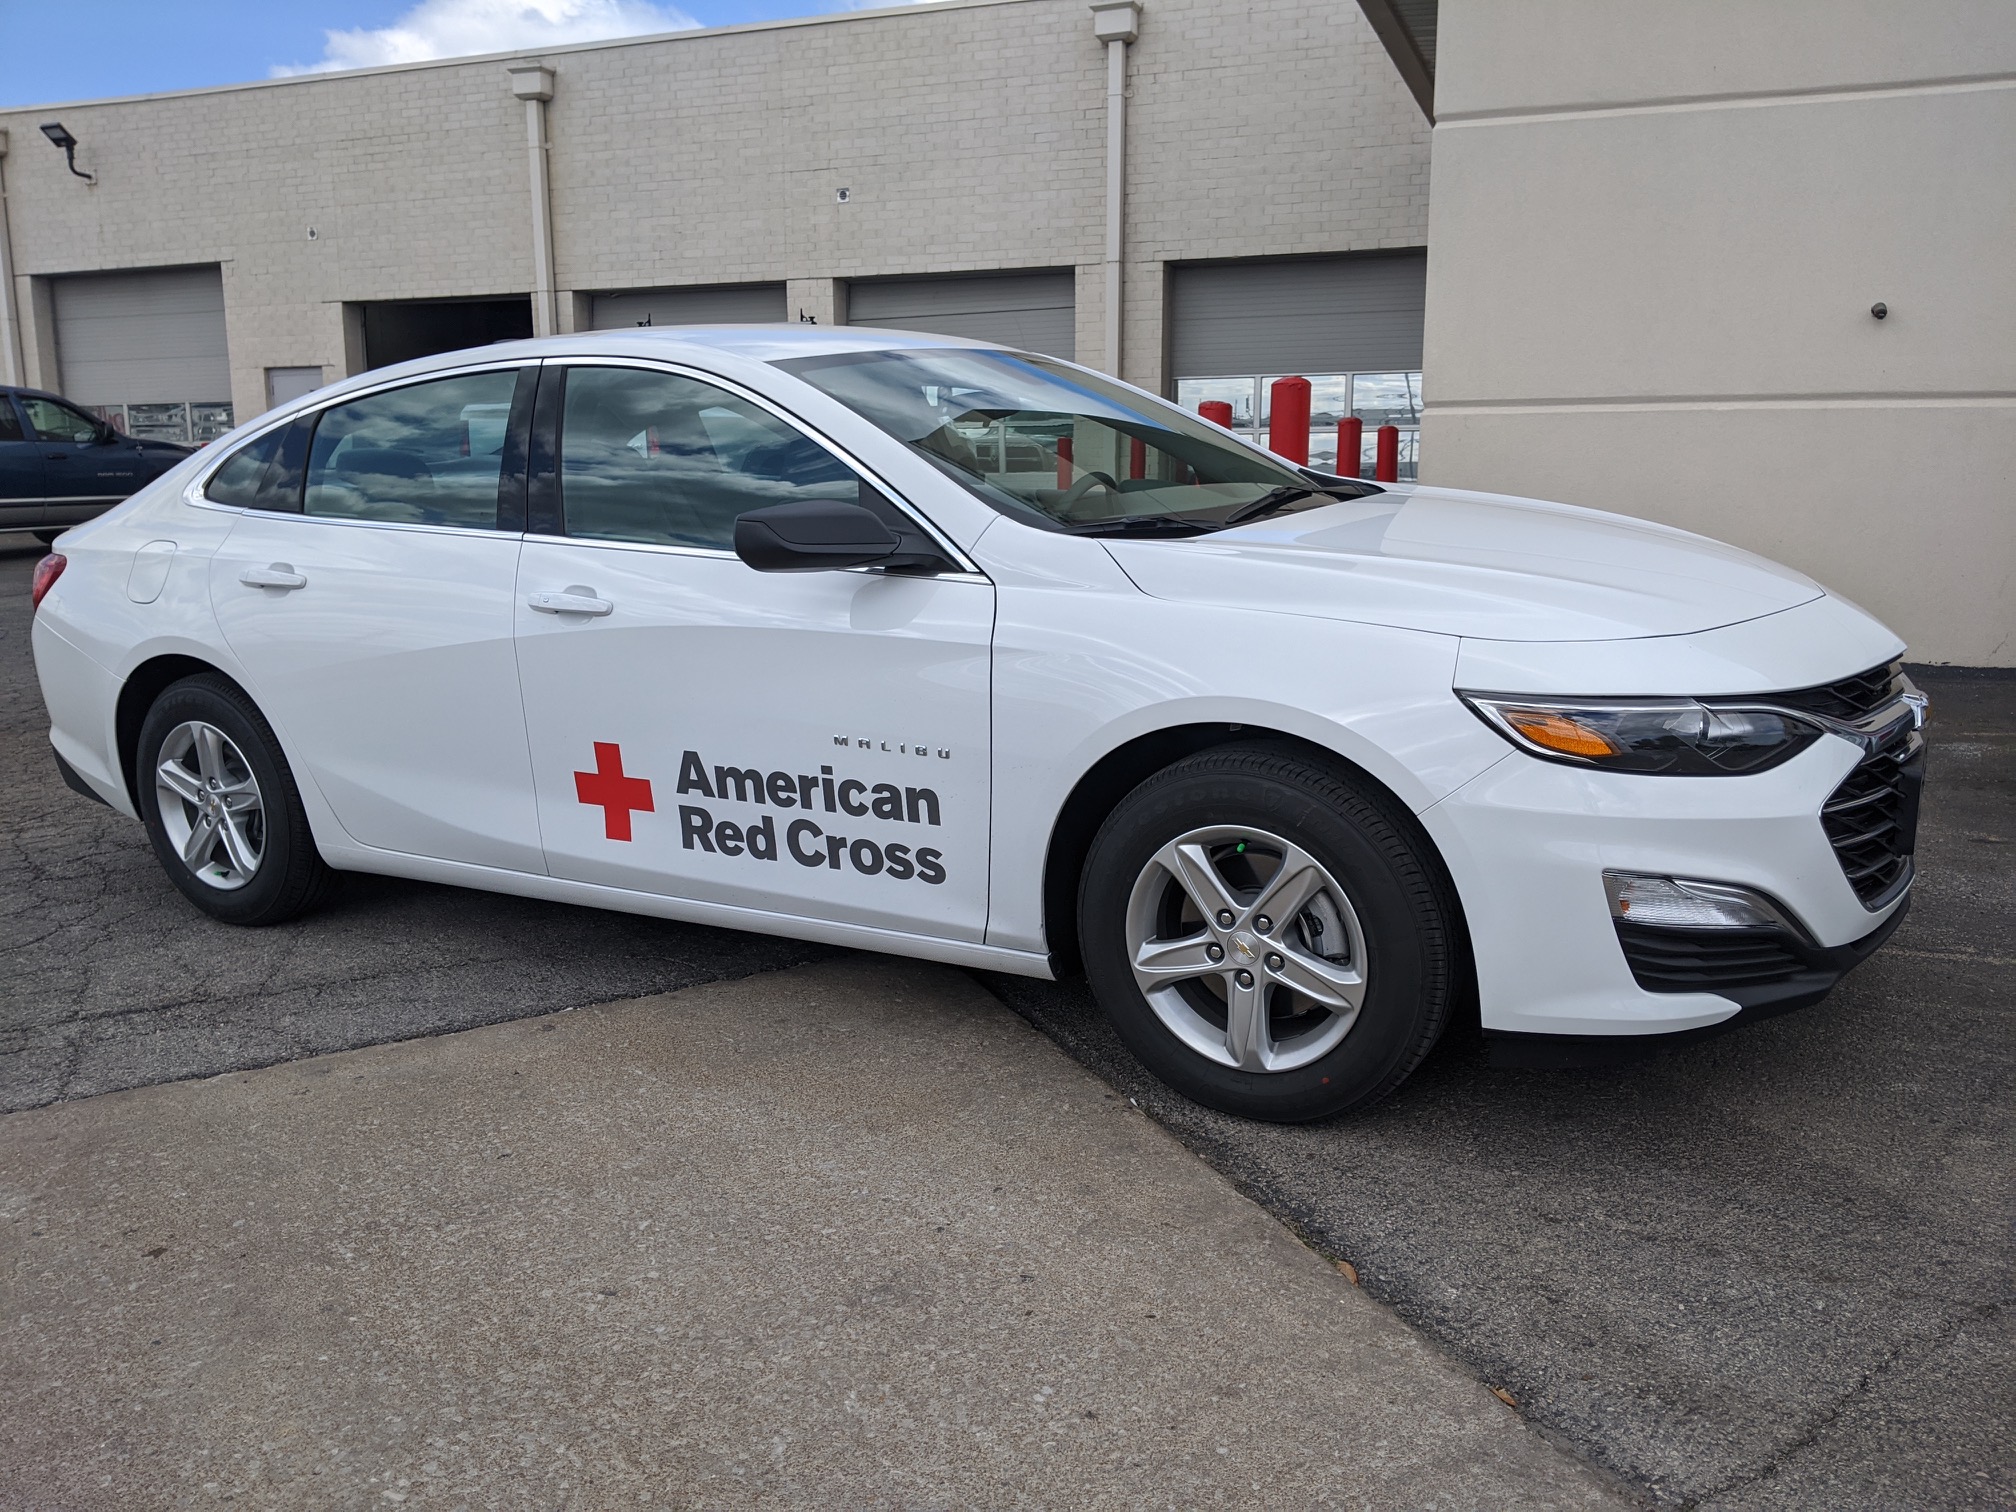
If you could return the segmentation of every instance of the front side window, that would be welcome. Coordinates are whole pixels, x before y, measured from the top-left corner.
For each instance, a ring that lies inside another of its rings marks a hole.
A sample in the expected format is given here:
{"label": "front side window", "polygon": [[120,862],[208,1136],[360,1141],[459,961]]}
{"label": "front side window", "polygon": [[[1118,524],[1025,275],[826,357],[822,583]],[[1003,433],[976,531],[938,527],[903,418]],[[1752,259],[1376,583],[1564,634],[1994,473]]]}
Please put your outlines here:
{"label": "front side window", "polygon": [[891,508],[838,458],[773,414],[721,388],[691,377],[638,369],[579,366],[567,370],[559,450],[560,491],[566,534],[581,539],[731,550],[736,517],[748,511],[782,503],[835,499],[862,503],[884,515]]}
{"label": "front side window", "polygon": [[491,529],[497,526],[500,475],[517,370],[501,370],[433,380],[339,404],[321,413],[310,449],[303,509],[310,516]]}
{"label": "front side window", "polygon": [[21,402],[37,439],[49,442],[91,443],[97,440],[102,430],[100,422],[67,405],[46,397],[22,395]]}
{"label": "front side window", "polygon": [[991,506],[1039,527],[1085,533],[1195,533],[1374,490],[1339,479],[1324,477],[1238,445],[1210,423],[1072,366],[1019,353],[949,348],[855,353],[788,360],[777,364],[840,401],[929,460]]}

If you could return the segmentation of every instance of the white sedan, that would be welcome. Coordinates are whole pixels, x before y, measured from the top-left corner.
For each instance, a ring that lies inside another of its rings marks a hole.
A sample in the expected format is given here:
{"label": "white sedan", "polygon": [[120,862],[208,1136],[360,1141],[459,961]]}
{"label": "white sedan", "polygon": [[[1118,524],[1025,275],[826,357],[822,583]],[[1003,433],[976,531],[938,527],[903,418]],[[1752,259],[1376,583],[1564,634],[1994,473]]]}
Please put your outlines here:
{"label": "white sedan", "polygon": [[314,905],[339,870],[377,872],[838,943],[1041,977],[1081,966],[1125,1041],[1163,1079],[1203,1104],[1265,1119],[1306,1120],[1369,1104],[1405,1079],[1456,1015],[1473,1012],[1508,1063],[1640,1049],[1816,1001],[1899,923],[1911,883],[1924,714],[1891,631],[1798,573],[1692,534],[1589,510],[1502,496],[1341,479],[1289,464],[1159,399],[1068,363],[974,343],[874,330],[754,327],[588,334],[461,352],[362,375],[261,417],[62,540],[37,571],[33,645],[60,769],[73,787],[141,820],[171,881],[214,919],[274,925]]}

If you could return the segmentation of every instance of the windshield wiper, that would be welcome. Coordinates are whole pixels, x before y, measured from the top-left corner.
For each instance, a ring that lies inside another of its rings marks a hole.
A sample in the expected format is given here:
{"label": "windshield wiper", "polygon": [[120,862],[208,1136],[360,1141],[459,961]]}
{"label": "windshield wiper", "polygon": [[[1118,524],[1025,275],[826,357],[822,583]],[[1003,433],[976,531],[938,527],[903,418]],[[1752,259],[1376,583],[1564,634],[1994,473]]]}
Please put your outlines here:
{"label": "windshield wiper", "polygon": [[1065,533],[1084,536],[1179,533],[1185,535],[1201,534],[1216,527],[1214,523],[1200,522],[1170,515],[1152,514],[1138,514],[1062,527]]}
{"label": "windshield wiper", "polygon": [[1290,503],[1326,491],[1313,487],[1291,486],[1284,485],[1276,488],[1249,503],[1234,510],[1218,523],[1218,528],[1229,528],[1266,515]]}

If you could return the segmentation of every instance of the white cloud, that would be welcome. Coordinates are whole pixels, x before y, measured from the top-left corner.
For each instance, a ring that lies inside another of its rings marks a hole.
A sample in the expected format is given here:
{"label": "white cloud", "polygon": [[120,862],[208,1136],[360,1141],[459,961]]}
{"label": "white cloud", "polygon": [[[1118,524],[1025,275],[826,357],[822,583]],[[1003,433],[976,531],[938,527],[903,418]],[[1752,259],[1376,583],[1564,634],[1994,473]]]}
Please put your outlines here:
{"label": "white cloud", "polygon": [[700,23],[676,8],[643,0],[422,0],[388,27],[326,30],[324,57],[311,65],[274,65],[271,76],[280,77],[333,70],[371,67],[485,53],[520,50],[693,28]]}

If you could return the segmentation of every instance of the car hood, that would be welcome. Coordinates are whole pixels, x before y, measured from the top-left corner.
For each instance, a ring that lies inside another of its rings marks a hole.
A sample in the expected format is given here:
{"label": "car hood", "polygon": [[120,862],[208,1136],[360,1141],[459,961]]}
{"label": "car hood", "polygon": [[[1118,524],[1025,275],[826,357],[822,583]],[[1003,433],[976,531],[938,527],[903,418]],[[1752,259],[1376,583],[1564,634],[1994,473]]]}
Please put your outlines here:
{"label": "car hood", "polygon": [[1823,589],[1799,573],[1723,543],[1645,521],[1571,506],[1506,496],[1402,485],[1361,499],[1347,500],[1206,536],[1173,540],[1106,538],[1101,542],[1142,592],[1166,600],[1259,609],[1477,638],[1517,641],[1599,640],[1687,634],[1773,614],[1823,596]]}

